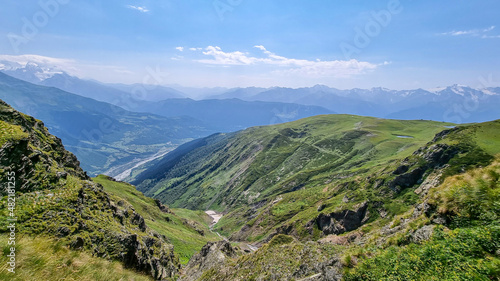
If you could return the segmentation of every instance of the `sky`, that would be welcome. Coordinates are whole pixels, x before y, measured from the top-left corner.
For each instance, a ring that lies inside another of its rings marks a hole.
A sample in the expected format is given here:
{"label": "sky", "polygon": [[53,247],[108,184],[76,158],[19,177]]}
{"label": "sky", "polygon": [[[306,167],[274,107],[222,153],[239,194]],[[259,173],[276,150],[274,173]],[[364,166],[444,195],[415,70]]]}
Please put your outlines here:
{"label": "sky", "polygon": [[382,87],[394,89],[429,88],[459,84],[475,87],[500,86],[500,0],[467,1],[463,0],[365,0],[340,1],[336,0],[183,0],[63,0],[11,1],[3,0],[0,12],[0,55],[24,62],[29,58],[50,63],[78,77],[112,83],[141,83],[198,87],[307,87],[321,84],[341,89]]}

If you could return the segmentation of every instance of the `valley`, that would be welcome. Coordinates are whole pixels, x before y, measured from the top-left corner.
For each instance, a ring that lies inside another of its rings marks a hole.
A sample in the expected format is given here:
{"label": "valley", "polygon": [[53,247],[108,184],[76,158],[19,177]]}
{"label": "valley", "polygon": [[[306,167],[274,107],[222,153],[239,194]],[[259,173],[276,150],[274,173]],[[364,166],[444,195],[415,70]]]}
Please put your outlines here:
{"label": "valley", "polygon": [[161,150],[155,154],[149,157],[145,158],[134,159],[127,163],[110,169],[104,172],[103,174],[113,177],[118,180],[124,180],[132,176],[132,171],[137,168],[144,166],[153,161],[164,156],[169,152],[173,150],[173,149],[167,149]]}
{"label": "valley", "polygon": [[[26,246],[19,254],[21,264],[35,268],[36,275],[43,276],[42,269],[32,264],[25,256],[47,246],[39,240],[30,240],[33,235],[46,235],[62,246],[47,251],[58,255],[57,259],[49,255],[36,257],[46,264],[53,258],[52,271],[68,277],[95,275],[102,264],[117,261],[127,269],[120,269],[116,263],[100,276],[115,276],[115,271],[120,270],[122,278],[166,280],[243,280],[274,277],[279,280],[367,280],[377,280],[396,263],[404,268],[389,274],[395,277],[418,276],[407,257],[409,248],[423,261],[441,266],[440,255],[428,257],[418,252],[437,247],[446,250],[456,235],[466,238],[467,247],[475,251],[475,255],[464,253],[462,248],[450,248],[448,266],[438,270],[439,274],[487,278],[496,277],[498,222],[499,210],[496,205],[499,185],[500,121],[458,125],[443,122],[394,120],[348,115],[321,115],[277,125],[254,127],[233,133],[215,134],[183,144],[175,149],[159,153],[133,176],[133,185],[102,175],[90,179],[79,167],[76,158],[64,149],[59,139],[49,135],[41,122],[2,104],[2,145],[0,155],[24,155],[32,160],[25,162],[17,160],[19,156],[2,157],[1,171],[17,171],[19,231],[29,238],[21,238]],[[135,278],[130,268],[143,272]],[[0,209],[5,218],[7,210],[4,203]],[[59,267],[65,262],[73,271]],[[466,270],[459,265],[464,262],[470,265]],[[85,259],[86,269],[81,268],[81,259]],[[423,272],[424,276],[434,276],[434,272]],[[471,193],[463,186],[470,186],[475,191]],[[473,202],[474,208],[462,208]],[[386,258],[398,256],[397,261]]]}
{"label": "valley", "polygon": [[[447,279],[473,277],[478,280],[498,278],[498,220],[500,213],[498,206],[500,135],[500,121],[466,124],[421,120],[399,120],[344,114],[328,114],[320,108],[268,103],[243,103],[237,100],[196,102],[191,100],[143,102],[160,114],[130,112],[112,105],[51,88],[31,84],[0,74],[0,96],[44,120],[47,125],[2,103],[0,109],[0,168],[3,179],[13,170],[18,178],[16,182],[19,240],[23,245],[17,254],[21,266],[32,268],[39,278],[52,278],[53,274],[81,280],[105,279],[148,280],[367,280],[432,278],[437,273]],[[254,106],[261,107],[263,119],[248,119],[244,113],[226,124],[204,112],[202,108],[227,107],[227,103],[237,105],[234,110],[254,112]],[[196,118],[230,129],[239,131],[220,133]],[[2,223],[0,241],[7,240],[7,225]],[[92,132],[98,139],[84,141],[83,132]],[[0,207],[0,215],[6,219],[8,209],[4,201]],[[100,135],[91,128],[105,128],[114,127]],[[199,114],[186,117],[175,117],[184,111]],[[46,236],[55,246],[45,244],[38,236]],[[48,274],[31,256],[51,269]],[[276,106],[286,106],[286,112],[273,111]],[[426,272],[424,264],[432,264],[436,269]],[[252,127],[252,122],[264,124],[269,117],[271,123]],[[169,106],[173,109],[166,115],[161,110]],[[454,248],[457,238],[466,243]],[[76,149],[76,157],[65,149],[64,142],[69,150]],[[22,272],[15,280],[23,280],[27,273]],[[51,135],[49,131],[62,136],[62,140]],[[431,257],[425,253],[437,248]],[[46,97],[43,102],[35,103],[42,96]],[[68,100],[78,100],[76,107]],[[98,272],[104,265],[108,271]],[[399,270],[386,273],[396,266]]]}
{"label": "valley", "polygon": [[0,42],[0,280],[28,281],[500,281],[500,9],[499,0],[465,1],[285,1],[201,0],[179,1],[83,1],[2,1]]}

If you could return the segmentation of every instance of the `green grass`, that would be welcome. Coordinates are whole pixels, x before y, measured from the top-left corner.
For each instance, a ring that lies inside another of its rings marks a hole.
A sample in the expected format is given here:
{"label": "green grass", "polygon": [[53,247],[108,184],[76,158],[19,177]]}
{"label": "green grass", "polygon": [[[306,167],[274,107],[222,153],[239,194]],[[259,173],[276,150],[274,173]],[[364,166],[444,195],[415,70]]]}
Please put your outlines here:
{"label": "green grass", "polygon": [[[371,248],[370,253],[361,256],[357,255],[360,263],[346,273],[345,280],[500,280],[500,256],[498,255],[500,248],[500,154],[496,160],[486,167],[473,169],[467,172],[446,178],[443,183],[431,190],[428,195],[421,199],[436,207],[437,214],[447,217],[450,222],[444,227],[438,226],[431,240],[417,244],[408,242],[408,231],[414,230],[429,222],[416,217],[404,229],[389,240],[389,244],[395,244],[388,247],[376,247],[364,244],[363,248]],[[400,218],[411,218],[411,211],[395,219],[393,226],[401,224]]]}
{"label": "green grass", "polygon": [[356,280],[486,280],[498,280],[500,276],[500,259],[494,253],[500,248],[500,228],[496,226],[483,227],[457,229],[450,232],[436,231],[433,239],[422,244],[412,244],[401,247],[392,246],[378,253],[375,257],[367,259],[354,270],[344,276],[345,281]]}
{"label": "green grass", "polygon": [[[260,201],[272,201],[281,194],[286,199],[273,206],[266,206],[266,215],[256,221],[259,232],[252,236],[266,237],[265,233],[286,222],[296,224],[305,223],[317,214],[314,206],[321,201],[328,203],[332,210],[337,208],[331,198],[337,198],[339,185],[354,181],[358,187],[363,187],[367,185],[367,178],[392,165],[397,165],[396,161],[410,155],[418,148],[424,145],[449,124],[440,122],[387,120],[376,118],[347,115],[324,115],[302,119],[294,122],[277,125],[250,128],[235,134],[207,138],[207,145],[189,152],[173,169],[168,171],[167,177],[152,185],[145,182],[138,187],[147,195],[155,197],[172,206],[201,210],[212,209],[230,213],[221,219],[216,229],[226,235],[233,233],[249,221],[248,216],[254,214],[244,207]],[[348,196],[359,202],[370,197],[370,193],[359,188],[359,191],[347,192]],[[412,136],[414,138],[397,138],[398,135]],[[403,212],[404,208],[394,213]],[[326,187],[328,192],[322,192]]]}
{"label": "green grass", "polygon": [[471,170],[466,173],[447,178],[440,187],[430,191],[429,196],[429,202],[440,207],[438,212],[455,217],[455,223],[459,226],[469,226],[478,221],[491,223],[496,222],[500,223],[500,155],[497,155],[497,159],[487,167]]}
{"label": "green grass", "polygon": [[22,131],[22,128],[19,126],[13,125],[6,122],[0,120],[0,147],[4,145],[7,141],[15,140],[19,140],[28,137],[28,134]]}
{"label": "green grass", "polygon": [[500,125],[500,120],[490,122],[482,123],[471,127],[476,130],[474,135],[474,139],[476,143],[490,155],[495,155],[500,153],[500,130],[498,129]]}
{"label": "green grass", "polygon": [[140,281],[150,281],[155,279],[150,276],[127,269],[119,262],[106,260],[102,258],[94,257],[88,251],[76,251],[70,250],[61,243],[52,238],[40,236],[41,237],[16,236],[16,268],[14,274],[8,271],[6,252],[8,247],[7,244],[8,239],[6,234],[0,234],[0,245],[2,245],[4,253],[0,257],[0,280],[17,280],[21,281],[30,280],[66,280],[91,281],[100,280],[119,281],[123,280]]}
{"label": "green grass", "polygon": [[[184,209],[173,209],[171,213],[164,213],[158,208],[154,199],[145,196],[132,185],[122,182],[116,182],[111,180],[105,176],[101,175],[92,179],[103,186],[105,191],[113,196],[117,200],[123,199],[130,203],[138,213],[142,215],[146,221],[146,225],[156,231],[160,234],[165,235],[174,246],[174,251],[179,257],[181,264],[186,264],[192,255],[197,252],[209,241],[215,241],[220,240],[217,236],[209,230],[208,226],[212,219],[202,211],[195,211]],[[204,232],[204,236],[200,235],[193,227],[186,223],[186,220],[193,221],[197,228]]]}
{"label": "green grass", "polygon": [[[168,171],[165,179],[161,179],[152,185],[146,182],[138,186],[146,193],[173,206],[200,210],[211,209],[227,213],[214,228],[227,237],[237,232],[245,225],[246,233],[239,233],[237,237],[251,241],[265,239],[280,227],[292,226],[299,239],[318,239],[320,234],[315,230],[308,230],[303,227],[319,215],[318,206],[324,205],[322,213],[337,212],[351,208],[356,204],[364,201],[378,202],[379,207],[371,207],[369,223],[378,219],[378,208],[383,208],[389,219],[409,211],[420,198],[409,189],[391,190],[386,186],[397,177],[392,172],[408,157],[413,169],[424,164],[423,157],[412,155],[418,148],[427,147],[437,133],[447,129],[450,123],[416,120],[393,120],[347,115],[326,115],[307,118],[292,122],[273,126],[254,127],[234,134],[206,138],[206,145],[190,152]],[[460,154],[453,158],[444,172],[445,177],[476,167],[488,165],[496,152],[500,152],[500,121],[460,126],[443,139],[437,141],[461,150]],[[347,203],[343,202],[344,196],[349,199]],[[257,209],[252,205],[261,202]],[[401,138],[397,136],[409,136],[412,138]]]}

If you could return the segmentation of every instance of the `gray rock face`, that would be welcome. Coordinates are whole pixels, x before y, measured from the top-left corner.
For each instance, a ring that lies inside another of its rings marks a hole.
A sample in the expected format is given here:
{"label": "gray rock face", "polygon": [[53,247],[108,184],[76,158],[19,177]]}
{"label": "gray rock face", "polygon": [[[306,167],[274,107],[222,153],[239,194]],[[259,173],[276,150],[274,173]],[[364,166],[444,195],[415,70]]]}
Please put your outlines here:
{"label": "gray rock face", "polygon": [[428,201],[426,201],[415,206],[415,208],[412,215],[412,218],[416,218],[421,215],[424,214],[428,217],[431,215],[432,208],[433,207],[426,202]]}
{"label": "gray rock face", "polygon": [[313,221],[309,223],[306,227],[310,227],[310,223],[315,223],[318,227],[325,235],[336,234],[340,234],[345,232],[354,230],[360,227],[366,221],[367,217],[367,213],[368,203],[364,201],[363,203],[356,205],[353,210],[343,210],[343,211],[326,214],[321,214]]}
{"label": "gray rock face", "polygon": [[415,243],[420,243],[424,241],[426,241],[430,239],[433,233],[435,226],[436,225],[426,225],[422,227],[414,232],[411,236],[411,241]]}
{"label": "gray rock face", "polygon": [[[121,253],[121,259],[128,268],[135,268],[141,271],[148,272],[157,280],[162,280],[166,278],[173,277],[178,270],[174,263],[175,257],[172,249],[167,246],[160,239],[153,237],[147,237],[140,240],[136,234],[132,234],[121,238],[121,242],[124,247],[125,251]],[[159,248],[157,255],[151,255],[153,247]]]}
{"label": "gray rock face", "polygon": [[183,275],[178,281],[193,281],[198,279],[203,273],[205,271],[220,265],[224,263],[228,258],[232,258],[237,256],[236,252],[229,242],[225,241],[220,241],[216,242],[209,242],[202,248],[200,252],[196,254],[191,258],[184,271]]}
{"label": "gray rock face", "polygon": [[428,193],[430,189],[437,187],[441,182],[442,172],[439,172],[429,175],[415,191],[415,193],[424,196]]}
{"label": "gray rock face", "polygon": [[418,183],[422,182],[424,175],[427,170],[442,166],[448,163],[455,155],[459,153],[459,149],[445,144],[435,144],[428,147],[420,148],[412,154],[423,161],[410,160],[410,158],[404,159],[399,167],[392,173],[397,176],[387,185],[394,191],[398,192],[403,188],[411,187]]}

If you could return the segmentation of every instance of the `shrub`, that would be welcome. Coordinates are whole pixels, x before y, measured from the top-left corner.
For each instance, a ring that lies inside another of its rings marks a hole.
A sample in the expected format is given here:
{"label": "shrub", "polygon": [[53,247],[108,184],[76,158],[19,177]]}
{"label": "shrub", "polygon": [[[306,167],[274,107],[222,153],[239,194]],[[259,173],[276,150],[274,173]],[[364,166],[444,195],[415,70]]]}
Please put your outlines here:
{"label": "shrub", "polygon": [[500,277],[498,267],[500,260],[494,253],[500,248],[500,226],[490,226],[465,229],[457,229],[447,233],[438,229],[432,240],[420,245],[414,243],[404,247],[392,246],[380,252],[374,257],[366,260],[359,266],[345,275],[345,280],[493,280]]}

